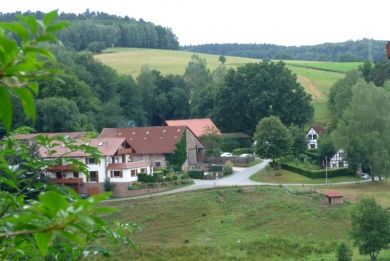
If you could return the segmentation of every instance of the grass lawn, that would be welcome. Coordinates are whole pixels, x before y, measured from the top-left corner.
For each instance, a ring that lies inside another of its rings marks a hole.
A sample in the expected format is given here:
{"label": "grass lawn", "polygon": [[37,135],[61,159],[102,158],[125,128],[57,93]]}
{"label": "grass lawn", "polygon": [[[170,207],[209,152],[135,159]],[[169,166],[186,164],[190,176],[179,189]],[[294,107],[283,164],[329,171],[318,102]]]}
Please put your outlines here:
{"label": "grass lawn", "polygon": [[[297,196],[288,194],[281,187],[247,187],[208,190],[136,200],[110,203],[109,204],[121,210],[107,218],[113,222],[137,223],[142,229],[132,236],[139,247],[138,253],[129,248],[112,246],[115,260],[319,260],[335,260],[334,250],[338,240],[345,240],[349,242],[348,232],[350,228],[349,215],[354,204],[348,203],[338,206],[328,206],[322,202],[322,197],[318,194],[301,195]],[[367,257],[359,256],[356,252],[353,260],[368,260]],[[382,252],[381,258],[390,257],[387,252]]]}
{"label": "grass lawn", "polygon": [[[172,74],[183,74],[188,63],[194,53],[186,51],[153,49],[135,48],[108,48],[101,54],[94,56],[99,60],[115,69],[122,74],[129,74],[136,78],[140,72],[142,66],[147,64],[153,69],[159,70],[163,75]],[[315,112],[313,123],[325,123],[329,121],[329,112],[326,106],[329,90],[336,81],[344,77],[344,73],[350,70],[355,69],[361,64],[354,61],[350,63],[305,61],[285,61],[286,65],[292,72],[297,74],[298,81],[303,85],[306,91],[312,95]],[[261,60],[241,57],[226,56],[226,61],[225,65],[229,68],[234,68],[252,62],[258,62]],[[206,59],[208,67],[212,70],[219,66],[218,55],[196,53],[201,57]]]}
{"label": "grass lawn", "polygon": [[[312,179],[302,175],[289,171],[281,169],[279,170],[274,170],[272,167],[268,166],[266,168],[259,172],[251,176],[250,179],[255,181],[273,183],[286,184],[291,183],[314,184],[319,184],[326,183],[326,180],[321,178],[319,179]],[[355,177],[345,176],[347,177],[337,177],[328,179],[328,183],[332,183],[352,181],[356,181]]]}

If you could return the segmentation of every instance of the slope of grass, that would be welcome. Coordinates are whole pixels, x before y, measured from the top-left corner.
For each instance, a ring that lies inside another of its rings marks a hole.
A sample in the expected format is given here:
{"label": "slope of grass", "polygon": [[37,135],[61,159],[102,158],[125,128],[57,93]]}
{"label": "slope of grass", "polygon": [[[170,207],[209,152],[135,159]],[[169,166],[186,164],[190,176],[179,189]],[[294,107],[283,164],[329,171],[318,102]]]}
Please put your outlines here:
{"label": "slope of grass", "polygon": [[[282,188],[254,187],[210,190],[121,202],[109,203],[121,211],[107,218],[113,222],[136,222],[142,229],[134,234],[134,238],[140,249],[135,253],[131,248],[113,247],[116,260],[334,260],[334,249],[338,240],[345,240],[349,242],[348,232],[350,228],[349,218],[352,205],[348,203],[338,206],[329,206],[323,203],[322,198],[319,194],[310,194],[297,196],[288,194]],[[354,260],[367,260],[367,257],[362,257],[355,253]],[[382,253],[382,258],[388,253]]]}
{"label": "slope of grass", "polygon": [[[163,75],[172,74],[183,74],[188,63],[194,53],[185,51],[133,48],[110,48],[95,57],[106,64],[111,66],[122,74],[130,74],[135,78],[140,73],[142,65],[148,64],[153,69],[159,70]],[[360,63],[315,62],[307,61],[286,61],[287,67],[293,72],[297,74],[298,80],[312,96],[315,109],[315,115],[312,123],[325,123],[329,121],[329,113],[326,104],[330,87],[339,79],[343,78],[345,72],[357,68]],[[260,60],[256,59],[227,56],[225,65],[229,68],[233,68],[239,66],[252,62],[259,62]],[[199,53],[197,55],[206,59],[208,67],[212,70],[219,66],[218,55],[203,54]]]}

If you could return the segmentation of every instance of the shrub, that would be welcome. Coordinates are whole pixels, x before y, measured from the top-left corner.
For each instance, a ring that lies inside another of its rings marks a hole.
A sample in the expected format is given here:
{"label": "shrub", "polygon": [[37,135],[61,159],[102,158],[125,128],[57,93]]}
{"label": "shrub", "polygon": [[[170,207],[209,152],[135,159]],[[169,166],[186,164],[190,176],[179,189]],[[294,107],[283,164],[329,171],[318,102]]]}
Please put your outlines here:
{"label": "shrub", "polygon": [[233,163],[231,161],[227,161],[224,166],[223,169],[223,173],[226,177],[226,175],[231,175],[233,172]]}
{"label": "shrub", "polygon": [[156,182],[156,176],[147,175],[147,174],[142,173],[138,175],[138,181],[148,183]]}
{"label": "shrub", "polygon": [[110,178],[108,177],[107,177],[104,182],[103,187],[104,185],[104,190],[107,192],[109,192],[113,190],[114,185],[110,182]]}
{"label": "shrub", "polygon": [[210,168],[210,171],[213,172],[221,172],[223,171],[223,167],[225,166],[222,165],[212,164]]}
{"label": "shrub", "polygon": [[343,242],[339,242],[336,249],[336,255],[337,261],[351,261],[352,259],[352,252],[351,250],[346,243],[342,241]]}
{"label": "shrub", "polygon": [[253,148],[237,148],[239,149],[234,149],[233,152],[234,155],[249,154],[253,154],[254,150]]}
{"label": "shrub", "polygon": [[204,171],[202,170],[188,170],[188,172],[187,173],[190,178],[195,179],[204,179]]}
{"label": "shrub", "polygon": [[[307,177],[315,179],[316,178],[324,178],[326,177],[326,173],[325,169],[317,170],[309,170],[296,166],[287,163],[281,162],[283,163],[280,163],[281,168],[287,170],[303,175]],[[350,169],[346,168],[339,168],[337,169],[329,169],[327,170],[327,174],[328,178],[338,177],[343,176],[352,176],[355,174]]]}
{"label": "shrub", "polygon": [[128,190],[137,190],[143,188],[143,184],[141,182],[137,181],[135,182],[134,182],[130,185],[128,186]]}

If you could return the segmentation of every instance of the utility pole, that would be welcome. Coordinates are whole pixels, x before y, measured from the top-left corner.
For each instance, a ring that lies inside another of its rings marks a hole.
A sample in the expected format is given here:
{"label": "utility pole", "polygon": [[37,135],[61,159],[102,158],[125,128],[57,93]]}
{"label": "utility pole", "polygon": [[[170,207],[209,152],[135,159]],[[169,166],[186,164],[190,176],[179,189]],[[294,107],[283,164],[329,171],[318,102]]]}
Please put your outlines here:
{"label": "utility pole", "polygon": [[326,184],[328,183],[328,179],[327,176],[328,178],[327,172],[328,164],[327,160],[327,156],[325,156],[325,165],[326,179]]}

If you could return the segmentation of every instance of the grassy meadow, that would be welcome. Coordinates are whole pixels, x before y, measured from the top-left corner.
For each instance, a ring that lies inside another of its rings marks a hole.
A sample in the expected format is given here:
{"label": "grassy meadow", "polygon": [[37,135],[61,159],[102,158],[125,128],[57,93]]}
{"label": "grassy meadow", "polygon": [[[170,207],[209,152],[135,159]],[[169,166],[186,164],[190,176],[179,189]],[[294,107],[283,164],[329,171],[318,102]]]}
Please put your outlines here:
{"label": "grassy meadow", "polygon": [[[172,74],[177,74],[182,75],[191,57],[195,53],[183,51],[134,48],[108,48],[104,53],[96,55],[96,58],[115,69],[122,74],[130,74],[135,78],[139,73],[143,65],[147,64],[153,69],[159,70],[163,75]],[[292,72],[296,73],[298,80],[312,96],[315,109],[315,116],[312,122],[322,124],[328,122],[329,114],[327,107],[327,99],[330,87],[339,79],[344,77],[345,72],[357,68],[360,63],[354,62],[347,62],[343,63],[333,62],[292,61],[291,61],[286,61],[286,65]],[[260,60],[256,59],[227,56],[225,65],[229,68],[234,68],[250,62],[259,62]],[[202,54],[197,54],[206,59],[208,67],[212,70],[219,66],[218,55]]]}
{"label": "grassy meadow", "polygon": [[[139,247],[138,251],[122,247],[112,247],[114,251],[116,260],[297,260],[335,260],[334,248],[339,240],[344,240],[351,244],[348,232],[350,228],[349,216],[354,203],[347,203],[337,206],[330,206],[323,203],[321,195],[316,193],[300,195],[289,195],[282,187],[244,187],[213,190],[208,190],[120,202],[109,203],[121,211],[107,218],[115,222],[136,222],[141,229],[132,236]],[[386,251],[380,254],[379,260],[388,260],[390,256],[390,251]],[[368,260],[367,256],[360,256],[354,248],[354,260]]]}

